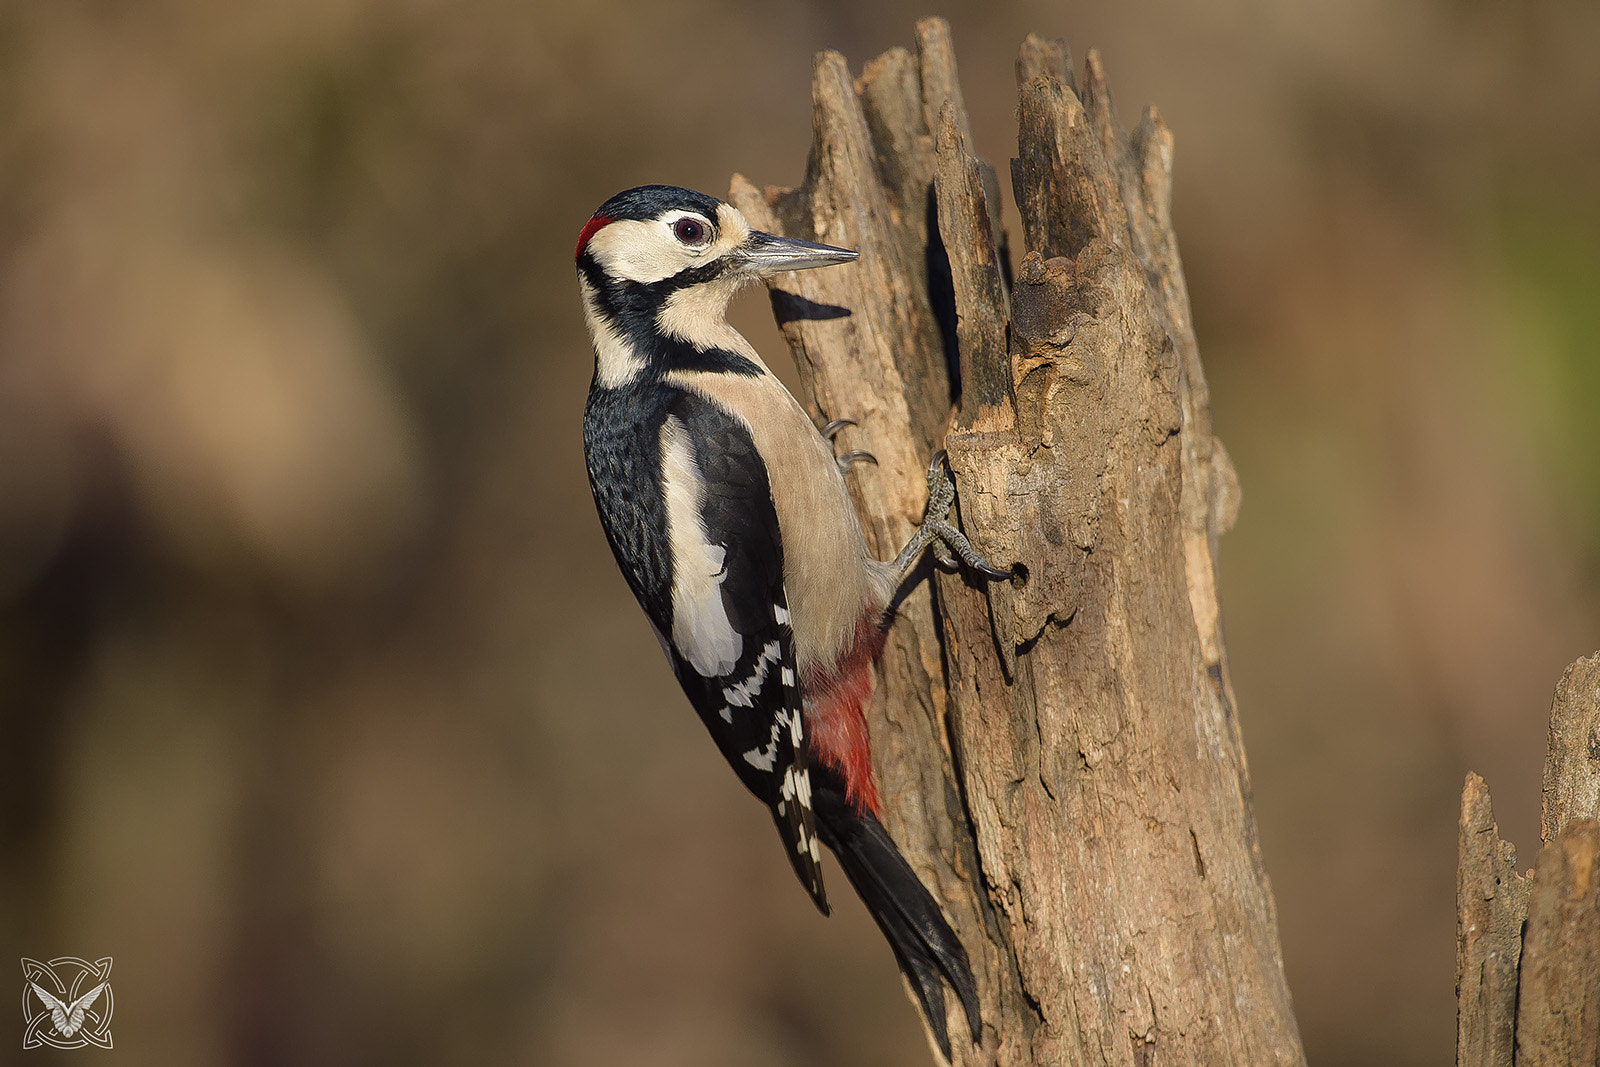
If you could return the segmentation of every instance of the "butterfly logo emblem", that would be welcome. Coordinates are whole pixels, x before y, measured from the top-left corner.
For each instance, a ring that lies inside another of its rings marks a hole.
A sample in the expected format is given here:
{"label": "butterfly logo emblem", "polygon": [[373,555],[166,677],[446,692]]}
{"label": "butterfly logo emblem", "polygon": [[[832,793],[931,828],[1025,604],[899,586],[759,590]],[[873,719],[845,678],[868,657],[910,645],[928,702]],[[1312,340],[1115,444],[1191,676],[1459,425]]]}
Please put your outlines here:
{"label": "butterfly logo emblem", "polygon": [[61,957],[45,962],[25,958],[21,960],[24,977],[23,995],[24,1049],[46,1046],[61,1049],[79,1048],[88,1045],[109,1049],[113,1047],[109,1030],[114,1004],[109,978],[113,960],[108,956],[92,963],[75,957]]}

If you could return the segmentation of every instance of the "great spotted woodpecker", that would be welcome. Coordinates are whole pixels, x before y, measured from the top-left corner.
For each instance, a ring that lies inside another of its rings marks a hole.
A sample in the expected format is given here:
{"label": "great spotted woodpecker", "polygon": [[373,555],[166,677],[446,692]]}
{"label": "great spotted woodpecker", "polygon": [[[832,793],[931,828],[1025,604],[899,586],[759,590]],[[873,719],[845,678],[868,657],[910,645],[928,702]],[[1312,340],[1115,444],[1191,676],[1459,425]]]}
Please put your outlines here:
{"label": "great spotted woodpecker", "polygon": [[873,779],[863,706],[872,690],[872,665],[883,648],[891,599],[928,544],[948,563],[950,549],[991,580],[1010,576],[984,562],[946,518],[955,493],[939,455],[930,469],[930,504],[925,522],[896,560],[882,563],[870,554],[830,442],[724,315],[729,300],[742,285],[775,273],[854,261],[857,252],[758,232],[728,203],[682,188],[644,185],[604,202],[579,234],[574,260],[596,361],[583,424],[587,467],[602,525],[623,574],[647,615],[684,691],[741,782],[770,808],[791,864],[819,909],[828,914],[818,844],[828,845],[890,943],[945,1057],[950,1058],[941,975],[961,1001],[975,1043],[981,1038],[977,998],[966,950],[876,817],[882,803]]}

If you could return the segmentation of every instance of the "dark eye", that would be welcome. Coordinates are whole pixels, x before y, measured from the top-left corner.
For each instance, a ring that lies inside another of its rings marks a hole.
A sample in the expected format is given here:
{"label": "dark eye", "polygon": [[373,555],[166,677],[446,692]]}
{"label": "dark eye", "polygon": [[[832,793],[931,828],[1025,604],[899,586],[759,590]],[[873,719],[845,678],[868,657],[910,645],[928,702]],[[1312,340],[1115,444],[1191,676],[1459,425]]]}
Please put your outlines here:
{"label": "dark eye", "polygon": [[686,217],[678,220],[674,223],[673,230],[675,237],[683,243],[691,245],[699,245],[707,239],[708,229],[706,224],[698,220]]}

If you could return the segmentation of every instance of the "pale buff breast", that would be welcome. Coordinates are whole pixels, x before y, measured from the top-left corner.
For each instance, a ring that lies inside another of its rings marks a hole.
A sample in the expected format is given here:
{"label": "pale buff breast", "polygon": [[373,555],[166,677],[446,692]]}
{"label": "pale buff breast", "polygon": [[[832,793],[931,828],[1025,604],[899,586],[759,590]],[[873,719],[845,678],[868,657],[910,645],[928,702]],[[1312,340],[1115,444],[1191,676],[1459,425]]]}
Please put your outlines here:
{"label": "pale buff breast", "polygon": [[744,422],[765,462],[783,544],[786,593],[800,671],[831,666],[854,637],[864,609],[881,610],[889,596],[882,576],[869,553],[856,512],[828,442],[821,436],[798,403],[769,371],[759,376],[674,372],[667,380],[711,400]]}

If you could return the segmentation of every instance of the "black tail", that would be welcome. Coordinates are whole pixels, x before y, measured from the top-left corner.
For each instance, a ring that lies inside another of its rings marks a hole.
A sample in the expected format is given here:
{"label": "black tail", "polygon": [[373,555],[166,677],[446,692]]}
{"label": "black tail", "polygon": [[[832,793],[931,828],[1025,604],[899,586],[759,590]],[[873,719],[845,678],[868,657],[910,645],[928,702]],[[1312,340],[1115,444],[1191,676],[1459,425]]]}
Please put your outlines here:
{"label": "black tail", "polygon": [[925,1017],[947,1062],[951,1057],[942,980],[948,981],[960,1000],[975,1044],[981,1043],[981,1023],[976,988],[965,949],[941,913],[940,908],[911,869],[882,825],[869,813],[859,813],[825,768],[820,776],[813,767],[813,805],[819,837],[834,852],[843,871],[888,940],[899,967],[915,990]]}

